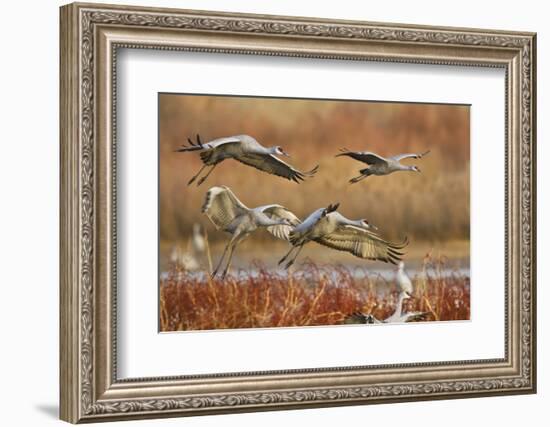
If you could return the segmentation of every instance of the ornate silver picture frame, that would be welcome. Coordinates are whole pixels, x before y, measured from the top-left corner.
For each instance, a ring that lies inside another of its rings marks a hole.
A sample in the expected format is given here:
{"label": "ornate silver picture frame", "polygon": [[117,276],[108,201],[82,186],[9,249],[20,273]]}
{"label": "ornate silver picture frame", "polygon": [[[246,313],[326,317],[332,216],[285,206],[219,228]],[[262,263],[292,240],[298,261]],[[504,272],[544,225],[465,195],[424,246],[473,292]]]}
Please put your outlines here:
{"label": "ornate silver picture frame", "polygon": [[[71,423],[285,409],[529,393],[536,392],[536,130],[535,126],[536,60],[536,36],[532,33],[343,21],[75,3],[61,7],[60,72],[61,199],[60,240],[60,418]],[[118,376],[117,355],[117,256],[117,159],[116,143],[117,115],[117,54],[122,49],[143,49],[235,55],[252,55],[398,63],[500,68],[506,73],[502,96],[505,100],[505,171],[504,254],[504,279],[504,358],[317,368],[122,379]]]}

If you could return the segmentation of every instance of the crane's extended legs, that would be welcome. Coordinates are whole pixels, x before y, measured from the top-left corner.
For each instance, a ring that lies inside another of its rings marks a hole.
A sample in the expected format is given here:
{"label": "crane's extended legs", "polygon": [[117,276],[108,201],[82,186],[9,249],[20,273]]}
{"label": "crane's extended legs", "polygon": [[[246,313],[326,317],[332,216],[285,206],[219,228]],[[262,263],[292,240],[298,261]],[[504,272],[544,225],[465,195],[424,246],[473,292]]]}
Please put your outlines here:
{"label": "crane's extended legs", "polygon": [[280,259],[278,263],[279,265],[289,258],[293,251],[296,251],[291,260],[287,262],[287,263],[284,268],[287,269],[294,263],[303,247],[303,244],[298,246],[294,246],[286,253],[284,257]]}
{"label": "crane's extended legs", "polygon": [[213,164],[215,165],[212,165],[210,170],[208,171],[206,175],[201,178],[197,183],[197,186],[199,186],[205,181],[215,168],[217,165],[218,164]]}
{"label": "crane's extended legs", "polygon": [[239,235],[235,234],[231,239],[226,246],[220,259],[216,267],[212,273],[211,278],[215,277],[222,264],[225,257],[228,251],[229,251],[227,262],[225,267],[220,278],[224,279],[229,269],[234,251],[236,247],[244,237],[243,235]]}
{"label": "crane's extended legs", "polygon": [[232,237],[225,247],[221,257],[220,258],[214,270],[211,275],[212,278],[216,276],[217,273],[220,268],[223,261],[229,248],[234,242],[235,238],[233,237]]}
{"label": "crane's extended legs", "polygon": [[295,261],[299,255],[303,247],[303,245],[300,245],[298,248],[298,249],[292,259],[286,263],[288,264],[285,265],[285,269],[289,269],[291,265],[293,265]]}
{"label": "crane's extended legs", "polygon": [[222,279],[224,279],[228,271],[231,264],[231,262],[234,250],[238,242],[236,242],[230,247],[229,251],[228,260],[225,268],[221,276]]}
{"label": "crane's extended legs", "polygon": [[201,173],[207,166],[208,165],[203,165],[199,171],[189,180],[188,185],[191,185],[197,178]]}
{"label": "crane's extended legs", "polygon": [[282,264],[290,255],[297,247],[296,246],[292,246],[290,250],[278,261],[278,265]]}
{"label": "crane's extended legs", "polygon": [[349,180],[349,181],[351,184],[356,183],[368,177],[370,175],[363,175],[363,174]]}

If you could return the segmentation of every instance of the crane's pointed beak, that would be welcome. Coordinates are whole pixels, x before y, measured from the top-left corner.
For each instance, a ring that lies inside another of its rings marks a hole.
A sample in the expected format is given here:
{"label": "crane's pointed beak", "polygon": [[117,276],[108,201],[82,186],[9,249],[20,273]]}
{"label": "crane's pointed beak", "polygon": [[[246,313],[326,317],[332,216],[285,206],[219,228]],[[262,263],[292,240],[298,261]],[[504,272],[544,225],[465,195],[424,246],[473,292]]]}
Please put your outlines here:
{"label": "crane's pointed beak", "polygon": [[290,154],[289,154],[281,149],[281,151],[280,149],[282,155],[286,157],[290,157],[289,158],[291,157]]}
{"label": "crane's pointed beak", "polygon": [[371,224],[366,218],[362,220],[365,225],[366,225],[367,229],[371,229],[377,231],[378,231],[378,227],[373,224]]}

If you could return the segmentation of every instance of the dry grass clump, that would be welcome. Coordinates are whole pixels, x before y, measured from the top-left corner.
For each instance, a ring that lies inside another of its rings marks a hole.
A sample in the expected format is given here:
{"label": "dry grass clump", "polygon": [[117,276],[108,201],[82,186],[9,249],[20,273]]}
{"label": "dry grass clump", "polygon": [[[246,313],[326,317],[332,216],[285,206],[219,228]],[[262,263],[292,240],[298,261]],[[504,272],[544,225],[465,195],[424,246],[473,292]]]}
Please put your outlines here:
{"label": "dry grass clump", "polygon": [[[392,279],[388,281],[379,275],[370,275],[366,269],[351,269],[341,265],[317,265],[309,260],[290,272],[268,271],[263,265],[256,263],[250,271],[239,270],[227,276],[225,280],[211,279],[207,273],[189,273],[173,265],[160,284],[160,319],[161,331],[179,331],[248,328],[333,325],[341,324],[346,316],[356,311],[372,314],[380,320],[392,314],[395,309],[398,293]],[[426,321],[467,320],[470,316],[470,279],[457,271],[445,272],[445,260],[426,257],[421,272],[412,278],[415,286],[415,297],[404,303],[404,311],[424,311],[429,313]]]}

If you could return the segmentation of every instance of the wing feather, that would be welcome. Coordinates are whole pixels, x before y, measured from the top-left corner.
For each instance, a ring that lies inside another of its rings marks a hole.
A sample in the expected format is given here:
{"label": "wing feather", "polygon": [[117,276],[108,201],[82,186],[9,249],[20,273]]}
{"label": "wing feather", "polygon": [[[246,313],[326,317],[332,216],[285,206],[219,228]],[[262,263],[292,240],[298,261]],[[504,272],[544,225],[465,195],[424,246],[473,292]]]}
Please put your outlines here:
{"label": "wing feather", "polygon": [[426,320],[426,319],[430,313],[431,312],[424,312],[417,311],[413,312],[407,312],[402,315],[402,319],[403,318],[405,322],[413,322]]}
{"label": "wing feather", "polygon": [[375,164],[383,164],[387,162],[386,159],[372,152],[358,152],[350,151],[346,149],[341,149],[342,153],[336,155],[336,157],[341,156],[348,156],[354,159],[365,163],[370,165]]}
{"label": "wing feather", "polygon": [[364,259],[375,260],[396,264],[404,254],[400,250],[404,248],[408,243],[407,239],[401,243],[394,243],[384,240],[376,234],[364,229],[355,227],[343,226],[336,231],[314,240],[318,243],[336,250],[345,251],[350,253],[357,257]]}
{"label": "wing feather", "polygon": [[402,154],[390,157],[394,160],[399,161],[409,158],[419,159],[423,157],[429,153],[431,151],[429,150],[419,154],[415,153],[410,153]]}
{"label": "wing feather", "polygon": [[285,241],[289,241],[290,237],[289,238],[290,233],[294,228],[297,225],[301,223],[300,219],[289,210],[283,206],[275,204],[264,206],[257,208],[271,219],[287,219],[292,225],[276,225],[267,227],[267,231],[276,237]]}
{"label": "wing feather", "polygon": [[296,245],[300,244],[310,231],[322,220],[326,217],[327,208],[319,208],[313,212],[302,222],[298,224],[290,231],[289,236],[289,240],[291,244]]}
{"label": "wing feather", "polygon": [[193,151],[205,151],[212,150],[227,144],[241,143],[240,139],[236,137],[221,137],[205,143],[201,143],[199,139],[195,144],[189,137],[188,139],[189,145],[182,144],[179,148],[174,151],[180,152]]}
{"label": "wing feather", "polygon": [[318,166],[309,171],[303,172],[296,169],[290,165],[270,154],[266,155],[249,153],[234,158],[242,163],[268,173],[279,176],[298,183],[307,177],[311,177],[318,171]]}
{"label": "wing feather", "polygon": [[234,194],[227,186],[217,186],[209,189],[206,194],[205,201],[202,208],[202,212],[210,219],[217,229],[225,230],[234,220],[237,217],[246,214],[249,210]]}

